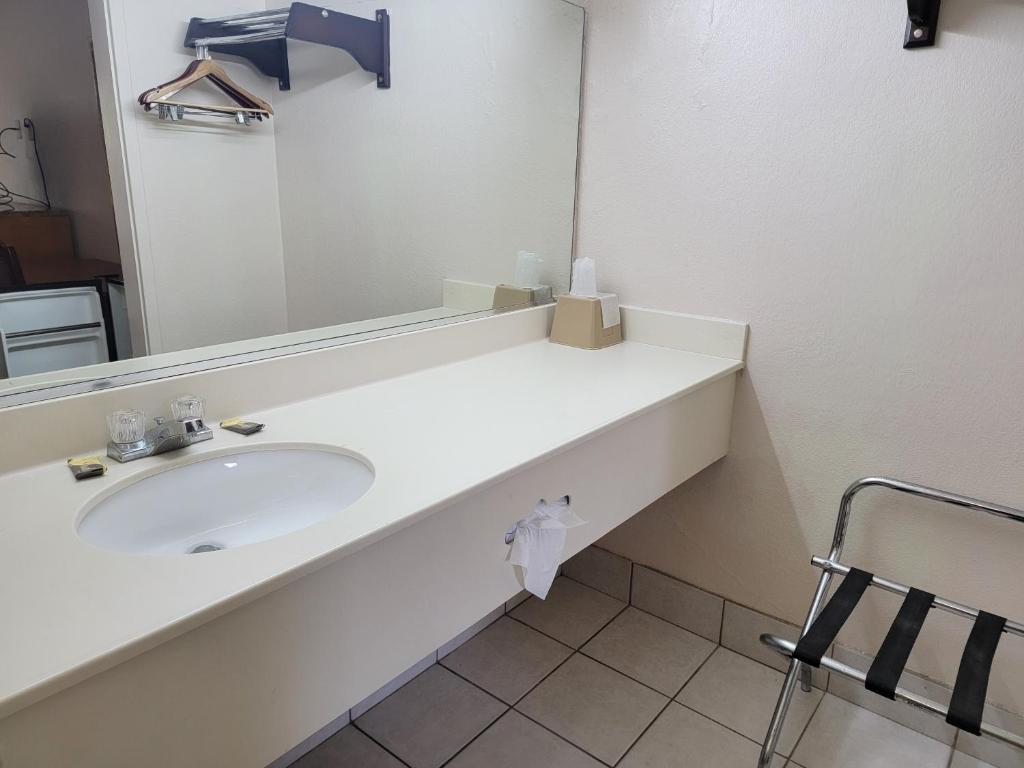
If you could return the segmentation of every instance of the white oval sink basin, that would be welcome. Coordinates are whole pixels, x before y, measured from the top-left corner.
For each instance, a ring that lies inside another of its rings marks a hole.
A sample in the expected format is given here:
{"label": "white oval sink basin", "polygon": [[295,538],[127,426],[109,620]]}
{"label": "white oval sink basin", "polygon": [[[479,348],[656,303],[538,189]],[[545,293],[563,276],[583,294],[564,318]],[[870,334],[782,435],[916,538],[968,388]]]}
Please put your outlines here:
{"label": "white oval sink basin", "polygon": [[131,553],[157,555],[205,553],[269,540],[307,527],[341,512],[361,497],[373,484],[374,474],[368,463],[349,455],[314,449],[280,449],[223,455],[184,465],[140,480],[103,499],[85,514],[78,526],[79,537],[102,549]]}

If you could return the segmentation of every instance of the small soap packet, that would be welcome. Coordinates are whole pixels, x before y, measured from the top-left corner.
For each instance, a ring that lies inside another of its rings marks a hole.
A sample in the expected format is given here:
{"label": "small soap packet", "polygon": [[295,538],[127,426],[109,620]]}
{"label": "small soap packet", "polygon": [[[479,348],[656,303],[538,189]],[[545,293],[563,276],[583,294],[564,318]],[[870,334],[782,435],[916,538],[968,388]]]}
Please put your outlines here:
{"label": "small soap packet", "polygon": [[78,481],[94,477],[102,476],[106,473],[107,469],[106,465],[97,457],[86,457],[75,459],[68,459],[67,463],[73,474],[74,478]]}
{"label": "small soap packet", "polygon": [[231,431],[246,436],[250,436],[264,430],[265,424],[245,420],[238,418],[232,418],[220,422],[220,427],[226,430]]}

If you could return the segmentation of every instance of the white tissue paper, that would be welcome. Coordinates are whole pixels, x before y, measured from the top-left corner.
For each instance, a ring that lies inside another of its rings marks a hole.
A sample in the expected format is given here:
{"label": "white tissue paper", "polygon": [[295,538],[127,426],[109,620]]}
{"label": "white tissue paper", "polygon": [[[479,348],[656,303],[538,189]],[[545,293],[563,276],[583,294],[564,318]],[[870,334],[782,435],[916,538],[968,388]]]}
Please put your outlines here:
{"label": "white tissue paper", "polygon": [[621,320],[621,316],[618,298],[616,294],[601,293],[597,295],[601,302],[603,328],[608,329],[620,324]]}
{"label": "white tissue paper", "polygon": [[513,286],[521,288],[534,288],[539,286],[540,274],[540,268],[543,263],[543,259],[535,253],[524,251],[519,251],[517,257],[517,261]]}
{"label": "white tissue paper", "polygon": [[544,600],[552,584],[564,550],[567,529],[582,525],[586,522],[572,512],[569,498],[565,497],[555,502],[540,501],[528,517],[519,521],[509,529],[508,536],[514,535],[509,562],[520,567],[524,570],[524,586],[526,590]]}
{"label": "white tissue paper", "polygon": [[570,295],[588,298],[593,298],[597,296],[596,266],[592,259],[584,257],[575,260],[573,264]]}

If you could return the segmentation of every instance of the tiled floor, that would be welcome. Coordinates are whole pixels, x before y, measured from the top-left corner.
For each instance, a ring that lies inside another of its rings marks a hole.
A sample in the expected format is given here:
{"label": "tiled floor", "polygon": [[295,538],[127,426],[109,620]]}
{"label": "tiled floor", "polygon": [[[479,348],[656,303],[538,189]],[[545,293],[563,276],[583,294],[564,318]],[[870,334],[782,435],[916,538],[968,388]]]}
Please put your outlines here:
{"label": "tiled floor", "polygon": [[[546,602],[530,599],[462,645],[296,763],[293,768],[592,768],[753,768],[783,677],[782,672],[565,577],[558,579]],[[942,743],[817,689],[808,694],[797,691],[773,768],[991,768]]]}

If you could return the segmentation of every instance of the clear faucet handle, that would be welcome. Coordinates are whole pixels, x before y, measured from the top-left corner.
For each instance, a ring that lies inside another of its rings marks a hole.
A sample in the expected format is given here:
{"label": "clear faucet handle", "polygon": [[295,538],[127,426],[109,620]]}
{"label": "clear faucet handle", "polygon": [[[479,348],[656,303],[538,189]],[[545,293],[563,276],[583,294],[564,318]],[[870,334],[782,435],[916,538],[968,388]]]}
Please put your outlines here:
{"label": "clear faucet handle", "polygon": [[136,443],[144,439],[146,420],[144,412],[137,410],[123,410],[114,412],[108,415],[107,422],[110,437],[112,442],[123,445]]}
{"label": "clear faucet handle", "polygon": [[204,414],[204,403],[202,399],[198,397],[190,395],[185,395],[177,398],[171,403],[171,409],[172,417],[177,421],[181,422],[198,420],[203,418]]}

